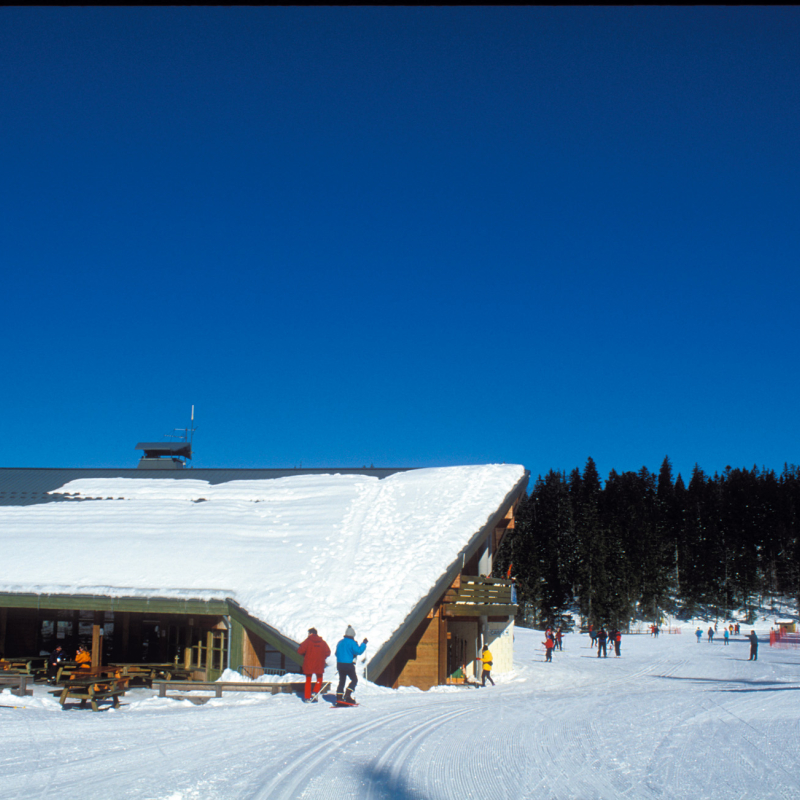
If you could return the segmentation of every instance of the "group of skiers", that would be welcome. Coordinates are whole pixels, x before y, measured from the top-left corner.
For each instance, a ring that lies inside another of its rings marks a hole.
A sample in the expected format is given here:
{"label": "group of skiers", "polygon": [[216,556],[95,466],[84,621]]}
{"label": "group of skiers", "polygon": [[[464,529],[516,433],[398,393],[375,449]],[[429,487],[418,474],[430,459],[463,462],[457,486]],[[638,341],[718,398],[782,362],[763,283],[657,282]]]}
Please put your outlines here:
{"label": "group of skiers", "polygon": [[[356,633],[352,626],[348,625],[344,636],[337,645],[335,652],[339,680],[336,695],[336,703],[342,705],[355,705],[354,693],[358,680],[355,663],[357,658],[365,652],[368,641],[365,637],[360,645],[355,642]],[[322,688],[322,680],[327,658],[331,655],[331,649],[318,633],[317,629],[312,627],[308,631],[308,636],[301,644],[298,651],[303,657],[303,673],[306,679],[304,693],[304,698],[307,702],[312,700],[312,676],[316,681],[313,690],[314,700],[318,696]]]}
{"label": "group of skiers", "polygon": [[593,625],[589,625],[589,633],[592,647],[597,646],[597,657],[607,657],[608,653],[607,651],[608,645],[613,646],[615,657],[621,657],[621,632],[617,629],[612,629],[608,631],[601,625],[600,629],[595,631]]}
{"label": "group of skiers", "polygon": [[[758,638],[754,629],[747,637],[750,643],[750,651],[749,660],[757,660],[758,654]],[[731,637],[735,634],[739,634],[740,628],[739,623],[732,623],[723,628],[724,645],[728,645]],[[716,634],[716,626],[709,626],[707,633],[707,639],[708,643],[713,643],[715,632]],[[698,644],[702,641],[703,631],[699,625],[695,632]]]}
{"label": "group of skiers", "polygon": [[551,627],[547,627],[545,633],[546,638],[543,644],[545,647],[546,653],[545,662],[552,662],[552,654],[555,649],[562,650],[562,646],[563,634],[561,626],[554,632]]}

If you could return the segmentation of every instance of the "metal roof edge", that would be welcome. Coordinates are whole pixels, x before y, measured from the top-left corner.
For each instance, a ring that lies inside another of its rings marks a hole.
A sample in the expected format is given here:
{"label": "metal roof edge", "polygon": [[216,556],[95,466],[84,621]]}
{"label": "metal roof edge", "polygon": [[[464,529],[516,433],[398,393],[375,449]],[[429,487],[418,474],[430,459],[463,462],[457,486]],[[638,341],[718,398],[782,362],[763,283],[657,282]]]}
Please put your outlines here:
{"label": "metal roof edge", "polygon": [[307,475],[358,475],[383,479],[397,473],[411,471],[416,468],[312,468],[304,469],[286,468],[213,468],[209,467],[174,469],[142,469],[135,467],[123,468],[101,468],[89,467],[67,468],[37,467],[0,467],[0,506],[26,506],[63,500],[61,496],[52,493],[74,480],[93,479],[180,480],[205,480],[212,486],[238,480],[272,480]]}

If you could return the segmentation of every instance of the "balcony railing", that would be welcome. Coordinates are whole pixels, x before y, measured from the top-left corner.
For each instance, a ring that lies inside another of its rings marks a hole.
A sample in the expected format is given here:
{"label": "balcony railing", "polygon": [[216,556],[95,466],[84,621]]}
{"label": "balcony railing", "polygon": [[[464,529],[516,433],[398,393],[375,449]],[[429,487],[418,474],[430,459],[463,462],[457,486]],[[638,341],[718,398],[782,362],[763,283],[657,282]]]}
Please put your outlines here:
{"label": "balcony railing", "polygon": [[443,612],[445,616],[510,616],[516,614],[517,607],[512,598],[512,580],[473,576],[460,576],[460,586],[448,589],[443,598],[444,603]]}

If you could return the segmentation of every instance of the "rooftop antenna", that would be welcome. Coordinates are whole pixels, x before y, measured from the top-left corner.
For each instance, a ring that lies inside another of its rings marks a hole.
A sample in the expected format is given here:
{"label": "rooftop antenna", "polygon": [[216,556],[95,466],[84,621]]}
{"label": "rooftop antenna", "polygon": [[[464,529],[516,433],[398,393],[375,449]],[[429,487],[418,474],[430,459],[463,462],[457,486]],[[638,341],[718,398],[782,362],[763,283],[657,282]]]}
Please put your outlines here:
{"label": "rooftop antenna", "polygon": [[164,438],[176,438],[180,441],[185,442],[189,444],[189,452],[192,452],[193,435],[196,429],[194,425],[195,411],[195,406],[192,404],[191,409],[190,423],[189,427],[181,429],[173,429],[172,434],[166,434]]}

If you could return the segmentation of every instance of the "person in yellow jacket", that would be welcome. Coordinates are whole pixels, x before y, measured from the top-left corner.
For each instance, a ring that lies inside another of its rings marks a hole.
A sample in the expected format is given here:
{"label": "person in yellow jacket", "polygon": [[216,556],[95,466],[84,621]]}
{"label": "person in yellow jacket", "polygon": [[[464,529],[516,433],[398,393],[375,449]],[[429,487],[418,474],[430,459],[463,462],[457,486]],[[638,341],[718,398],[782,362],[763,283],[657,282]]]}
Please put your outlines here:
{"label": "person in yellow jacket", "polygon": [[491,653],[487,645],[483,646],[481,657],[475,660],[482,662],[482,686],[485,687],[487,678],[493,687],[495,685],[490,674],[493,662]]}
{"label": "person in yellow jacket", "polygon": [[75,659],[79,669],[91,669],[91,664],[92,658],[90,653],[81,644],[78,648]]}

